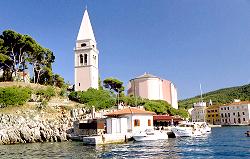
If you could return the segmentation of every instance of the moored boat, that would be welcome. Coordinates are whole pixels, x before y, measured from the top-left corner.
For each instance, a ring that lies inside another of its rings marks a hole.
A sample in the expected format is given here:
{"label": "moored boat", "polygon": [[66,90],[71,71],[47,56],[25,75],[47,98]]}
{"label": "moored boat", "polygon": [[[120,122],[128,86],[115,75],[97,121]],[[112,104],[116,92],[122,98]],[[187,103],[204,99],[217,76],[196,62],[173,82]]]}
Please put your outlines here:
{"label": "moored boat", "polygon": [[211,128],[204,122],[186,122],[188,123],[183,123],[171,129],[171,130],[175,135],[177,137],[200,137],[205,135],[211,132]]}
{"label": "moored boat", "polygon": [[135,133],[133,136],[134,140],[139,141],[148,141],[161,140],[168,139],[168,137],[167,133],[163,131],[160,131],[148,129],[147,130],[138,132],[139,133]]}

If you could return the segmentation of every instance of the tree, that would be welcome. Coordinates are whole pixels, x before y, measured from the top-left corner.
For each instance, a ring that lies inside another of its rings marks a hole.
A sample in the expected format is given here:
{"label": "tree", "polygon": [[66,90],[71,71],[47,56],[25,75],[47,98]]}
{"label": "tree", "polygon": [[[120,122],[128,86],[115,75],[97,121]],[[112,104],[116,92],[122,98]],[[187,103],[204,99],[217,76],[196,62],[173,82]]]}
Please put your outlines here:
{"label": "tree", "polygon": [[4,71],[3,76],[3,81],[11,81],[14,74],[14,80],[17,76],[17,72],[23,71],[23,74],[25,70],[28,69],[28,64],[32,65],[33,69],[33,73],[34,77],[33,76],[34,83],[47,84],[53,84],[52,79],[52,63],[54,62],[55,58],[52,51],[46,48],[44,48],[39,44],[31,37],[28,35],[23,35],[11,30],[5,30],[0,37],[0,69]]}
{"label": "tree", "polygon": [[100,76],[98,79],[98,88],[99,90],[103,90],[102,82]]}
{"label": "tree", "polygon": [[108,89],[112,90],[117,93],[119,93],[123,91],[124,91],[124,89],[123,82],[117,79],[113,78],[108,78],[104,80],[103,83],[104,87]]}
{"label": "tree", "polygon": [[123,85],[123,82],[117,79],[113,78],[108,78],[103,81],[103,86],[111,91],[112,90],[115,92],[113,93],[117,93],[117,101],[118,99],[117,103],[119,104],[119,97],[120,95],[124,90],[125,89]]}
{"label": "tree", "polygon": [[56,74],[54,75],[53,76],[53,85],[58,87],[61,88],[65,85],[64,78],[63,79],[60,75]]}

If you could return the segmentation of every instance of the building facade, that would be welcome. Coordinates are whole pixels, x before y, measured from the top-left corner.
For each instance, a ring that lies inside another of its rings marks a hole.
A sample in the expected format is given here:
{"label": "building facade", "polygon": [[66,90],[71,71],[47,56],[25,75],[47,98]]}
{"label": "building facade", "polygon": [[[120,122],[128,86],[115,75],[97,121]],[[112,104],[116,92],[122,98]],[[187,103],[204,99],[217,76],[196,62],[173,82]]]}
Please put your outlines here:
{"label": "building facade", "polygon": [[157,114],[156,113],[139,109],[137,108],[131,107],[129,107],[106,114],[107,118],[107,132],[112,133],[124,133],[128,132],[135,133],[140,131],[144,131],[147,129],[153,129],[153,115]]}
{"label": "building facade", "polygon": [[99,52],[96,45],[96,41],[95,38],[91,24],[87,10],[85,10],[77,37],[75,49],[74,48],[75,56],[75,70],[74,68],[75,76],[75,91],[85,91],[89,88],[93,88],[98,89],[98,80],[99,76],[98,71],[98,56]]}
{"label": "building facade", "polygon": [[199,103],[194,103],[193,107],[195,108],[193,110],[192,108],[191,115],[192,122],[205,122],[206,120],[206,102],[197,102]]}
{"label": "building facade", "polygon": [[220,125],[221,118],[220,120],[219,106],[217,105],[211,105],[207,107],[206,110],[206,122],[212,125]]}
{"label": "building facade", "polygon": [[221,119],[221,125],[246,125],[250,124],[250,118],[249,114],[250,110],[250,102],[248,101],[241,101],[243,102],[238,101],[230,104],[219,106],[219,111]]}
{"label": "building facade", "polygon": [[178,109],[177,93],[177,89],[176,88],[172,82],[155,76],[147,73],[144,74],[144,75],[134,78],[129,81],[128,90],[127,94],[130,95],[137,96],[148,99],[153,100],[164,100],[168,102],[168,103],[172,105],[172,107]]}

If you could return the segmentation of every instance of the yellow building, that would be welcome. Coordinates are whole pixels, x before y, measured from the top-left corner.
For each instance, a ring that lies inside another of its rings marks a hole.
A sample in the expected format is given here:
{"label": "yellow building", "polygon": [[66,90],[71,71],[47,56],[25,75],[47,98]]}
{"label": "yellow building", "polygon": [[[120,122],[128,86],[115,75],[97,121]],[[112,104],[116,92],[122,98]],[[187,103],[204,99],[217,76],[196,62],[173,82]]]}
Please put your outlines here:
{"label": "yellow building", "polygon": [[211,105],[207,107],[206,110],[206,122],[213,125],[220,125],[220,119],[219,106],[217,105]]}

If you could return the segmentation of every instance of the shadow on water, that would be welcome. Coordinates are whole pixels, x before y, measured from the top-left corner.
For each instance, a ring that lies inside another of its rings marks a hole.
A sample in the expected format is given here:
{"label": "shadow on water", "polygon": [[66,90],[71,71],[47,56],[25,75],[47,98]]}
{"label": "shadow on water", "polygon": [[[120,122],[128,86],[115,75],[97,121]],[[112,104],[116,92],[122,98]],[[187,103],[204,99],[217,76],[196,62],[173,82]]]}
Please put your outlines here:
{"label": "shadow on water", "polygon": [[130,142],[123,144],[115,144],[92,146],[83,145],[81,142],[73,142],[51,143],[18,144],[16,145],[0,145],[0,158],[23,158],[27,159],[40,158],[106,158],[169,158],[242,158],[249,158],[250,154],[250,137],[246,137],[244,133],[248,130],[250,130],[250,127],[224,127],[220,128],[213,128],[212,133],[205,137],[197,138],[170,138],[167,140],[144,142]]}

